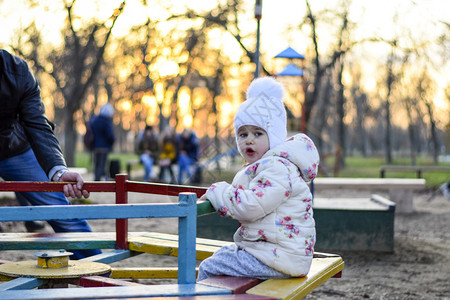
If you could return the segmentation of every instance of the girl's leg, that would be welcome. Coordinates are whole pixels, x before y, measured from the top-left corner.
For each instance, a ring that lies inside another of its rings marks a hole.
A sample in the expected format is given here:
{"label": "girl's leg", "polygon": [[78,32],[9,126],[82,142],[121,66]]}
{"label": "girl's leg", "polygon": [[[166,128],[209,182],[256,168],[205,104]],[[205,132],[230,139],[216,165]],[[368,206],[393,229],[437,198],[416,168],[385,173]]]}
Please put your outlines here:
{"label": "girl's leg", "polygon": [[200,281],[215,275],[224,275],[242,277],[248,277],[261,279],[276,278],[289,278],[290,276],[273,269],[264,264],[247,252],[239,248],[234,244],[225,246],[214,253],[214,255],[208,258],[201,263],[199,267],[198,277],[197,281]]}

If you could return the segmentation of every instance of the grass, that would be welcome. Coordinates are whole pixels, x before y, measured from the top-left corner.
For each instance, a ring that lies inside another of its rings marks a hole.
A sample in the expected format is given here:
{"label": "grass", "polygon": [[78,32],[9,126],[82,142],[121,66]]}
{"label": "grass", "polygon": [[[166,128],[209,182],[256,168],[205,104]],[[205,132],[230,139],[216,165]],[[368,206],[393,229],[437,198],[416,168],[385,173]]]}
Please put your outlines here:
{"label": "grass", "polygon": [[[340,170],[337,177],[366,178],[379,178],[380,175],[379,170],[380,165],[386,165],[384,158],[370,157],[348,157],[346,160],[346,167]],[[435,188],[439,186],[450,179],[450,172],[423,172],[422,176],[426,181],[428,187]],[[390,171],[386,173],[387,177],[394,178],[417,178],[417,174],[414,172],[396,172]],[[395,158],[392,165],[411,165],[410,159],[404,158]],[[417,160],[417,165],[433,165],[433,162],[431,158],[421,158]],[[333,174],[334,159],[324,161],[322,165],[329,166],[331,175]],[[450,163],[439,163],[440,166],[450,166]]]}
{"label": "grass", "polygon": [[[83,168],[87,168],[91,173],[93,170],[93,165],[91,153],[85,152],[77,152],[75,156],[75,167]],[[110,160],[119,160],[122,170],[126,170],[126,162],[130,160],[134,160],[138,159],[137,155],[132,153],[112,153],[108,156]],[[138,167],[140,166],[136,166],[134,167]]]}
{"label": "grass", "polygon": [[[386,164],[384,158],[380,157],[346,157],[346,166],[339,171],[337,177],[366,178],[379,178],[379,167]],[[234,171],[226,170],[209,172],[203,175],[203,184],[206,185],[219,181],[223,181],[231,182],[235,174]],[[450,172],[423,172],[422,175],[426,180],[428,187],[435,188],[450,179]],[[93,172],[93,165],[90,154],[86,152],[77,152],[75,158],[75,167],[83,167]],[[117,159],[120,161],[122,170],[125,171],[127,161],[137,159],[137,155],[132,153],[111,153],[108,159]],[[387,172],[387,176],[393,178],[416,178],[416,172],[392,172]],[[333,177],[334,169],[334,158],[331,157],[321,162],[321,166],[326,168],[329,175]],[[406,158],[395,158],[393,164],[396,165],[410,165],[410,159]],[[433,165],[432,158],[418,158],[417,165]],[[438,165],[446,166],[450,166],[450,163],[441,163]],[[143,168],[139,164],[132,167],[135,168]]]}

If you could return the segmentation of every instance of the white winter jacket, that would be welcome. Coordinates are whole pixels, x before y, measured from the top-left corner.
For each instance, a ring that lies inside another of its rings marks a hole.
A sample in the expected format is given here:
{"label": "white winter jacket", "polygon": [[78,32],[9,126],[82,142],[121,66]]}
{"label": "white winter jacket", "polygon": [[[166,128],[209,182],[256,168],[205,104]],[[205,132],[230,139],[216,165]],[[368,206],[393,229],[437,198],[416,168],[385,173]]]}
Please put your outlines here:
{"label": "white winter jacket", "polygon": [[270,150],[259,160],[245,167],[235,175],[232,184],[221,182],[213,184],[207,191],[206,196],[220,215],[236,219],[242,224],[233,236],[236,244],[265,264],[279,271],[292,276],[304,276],[308,273],[312,261],[315,238],[315,222],[313,218],[312,201],[312,196],[306,182],[314,179],[317,173],[319,161],[319,156],[315,146],[309,137],[303,134],[297,134],[282,144]]}

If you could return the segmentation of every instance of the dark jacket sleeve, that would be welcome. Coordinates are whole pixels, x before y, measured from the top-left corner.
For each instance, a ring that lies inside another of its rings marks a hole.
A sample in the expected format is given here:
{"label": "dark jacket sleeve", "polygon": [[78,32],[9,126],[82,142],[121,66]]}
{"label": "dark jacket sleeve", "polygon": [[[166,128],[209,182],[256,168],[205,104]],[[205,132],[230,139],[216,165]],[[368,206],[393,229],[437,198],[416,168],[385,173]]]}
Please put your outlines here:
{"label": "dark jacket sleeve", "polygon": [[58,165],[66,165],[61,148],[53,132],[54,126],[47,118],[45,114],[45,107],[41,97],[39,85],[37,81],[29,69],[25,61],[22,61],[22,67],[21,78],[17,81],[18,87],[17,91],[20,93],[19,102],[19,123],[23,128],[27,138],[43,170],[48,174],[51,169]]}

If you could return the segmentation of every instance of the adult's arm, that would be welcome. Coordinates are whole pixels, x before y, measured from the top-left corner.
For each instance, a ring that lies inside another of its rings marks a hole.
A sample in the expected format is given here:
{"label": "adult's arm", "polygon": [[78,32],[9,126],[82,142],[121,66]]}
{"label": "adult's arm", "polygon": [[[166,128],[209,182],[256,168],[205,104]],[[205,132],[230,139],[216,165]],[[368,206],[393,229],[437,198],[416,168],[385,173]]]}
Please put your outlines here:
{"label": "adult's arm", "polygon": [[24,130],[28,140],[35,154],[40,165],[48,176],[52,168],[56,166],[67,166],[61,149],[59,143],[54,134],[54,125],[50,122],[45,114],[45,107],[41,97],[39,85],[37,81],[29,69],[25,61],[23,61],[21,71],[22,77],[19,77],[17,82],[19,95],[19,121]]}
{"label": "adult's arm", "polygon": [[18,79],[19,102],[19,121],[35,154],[38,161],[50,180],[54,180],[58,177],[58,181],[76,181],[75,185],[69,184],[64,187],[64,194],[67,196],[80,198],[82,196],[89,197],[88,191],[82,191],[83,179],[78,173],[72,172],[66,172],[57,177],[58,171],[62,169],[67,170],[66,163],[58,141],[54,133],[54,125],[50,122],[45,114],[45,107],[41,97],[40,89],[37,81],[31,72],[25,61],[20,61],[22,71]]}

